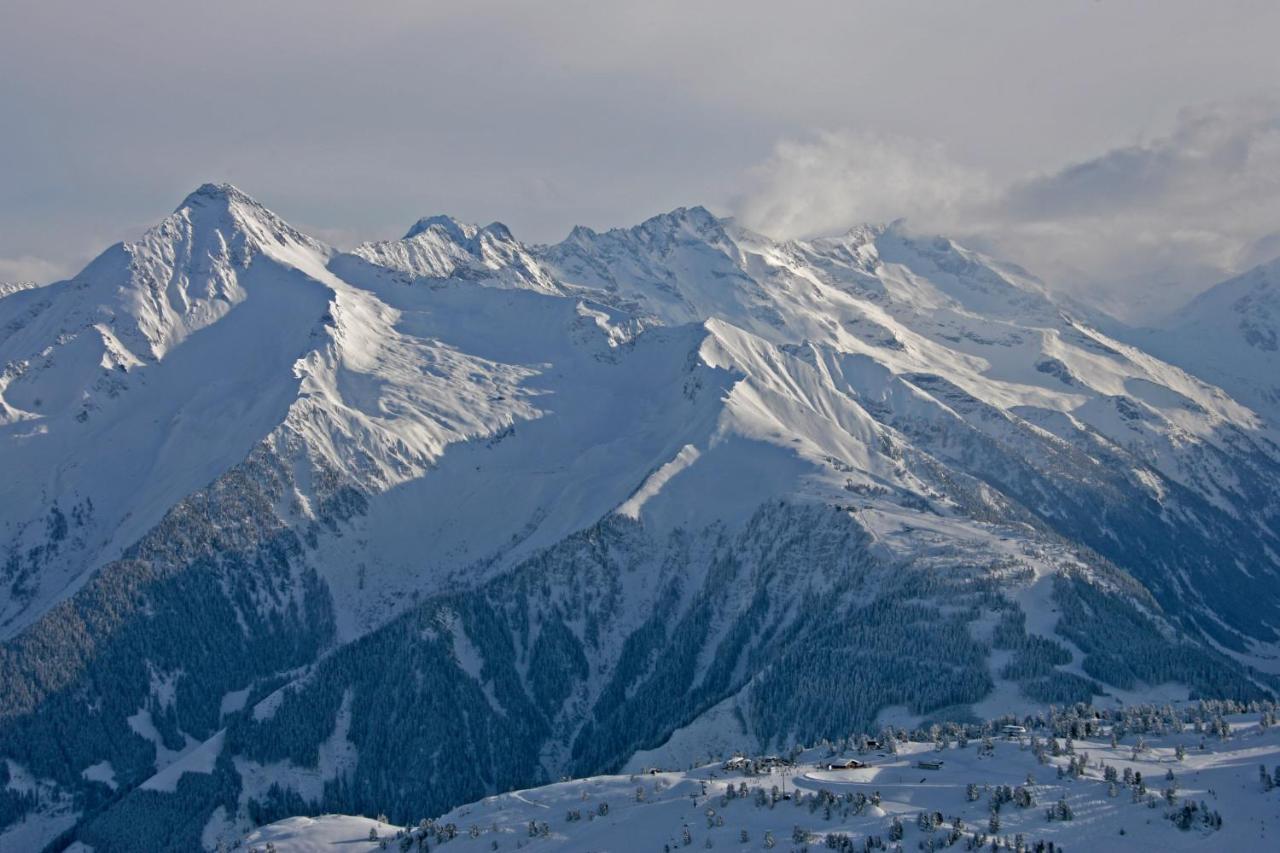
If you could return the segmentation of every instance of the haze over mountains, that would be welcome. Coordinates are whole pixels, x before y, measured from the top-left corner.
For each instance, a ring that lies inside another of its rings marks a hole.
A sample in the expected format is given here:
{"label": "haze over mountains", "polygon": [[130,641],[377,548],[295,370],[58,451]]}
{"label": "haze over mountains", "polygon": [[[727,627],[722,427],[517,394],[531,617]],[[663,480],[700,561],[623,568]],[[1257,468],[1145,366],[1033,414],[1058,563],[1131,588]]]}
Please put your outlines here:
{"label": "haze over mountains", "polygon": [[559,245],[524,245],[500,223],[479,227],[437,215],[417,221],[402,239],[338,251],[292,227],[233,186],[203,185],[138,241],[111,247],[72,280],[0,293],[0,752],[6,772],[0,829],[37,847],[64,834],[104,851],[206,844],[251,822],[317,808],[409,819],[506,789],[622,768],[641,750],[684,764],[719,743],[773,749],[902,722],[980,717],[1103,696],[1256,699],[1275,695],[1280,618],[1280,395],[1275,378],[1280,319],[1275,262],[1207,291],[1163,329],[1095,328],[1027,271],[898,225],[859,225],[841,236],[777,242],[693,206],[604,233],[578,227]]}

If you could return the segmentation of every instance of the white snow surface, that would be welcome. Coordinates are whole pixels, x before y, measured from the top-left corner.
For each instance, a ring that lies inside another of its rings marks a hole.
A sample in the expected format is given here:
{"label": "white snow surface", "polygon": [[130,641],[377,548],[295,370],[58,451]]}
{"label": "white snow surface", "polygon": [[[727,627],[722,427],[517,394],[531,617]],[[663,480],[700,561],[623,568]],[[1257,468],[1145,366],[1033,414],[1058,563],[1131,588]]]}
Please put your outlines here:
{"label": "white snow surface", "polygon": [[1212,288],[1193,300],[1170,319],[1164,328],[1137,333],[1134,340],[1152,351],[1193,371],[1227,390],[1238,399],[1249,404],[1275,421],[1280,417],[1280,257]]}
{"label": "white snow surface", "polygon": [[[779,849],[797,849],[792,832],[804,832],[809,849],[825,849],[827,835],[847,834],[859,848],[868,835],[887,841],[894,817],[904,824],[903,849],[915,849],[931,835],[939,844],[958,817],[966,837],[987,832],[992,787],[1027,785],[1036,800],[1031,808],[1003,805],[999,835],[1010,849],[1017,833],[1032,844],[1043,839],[1069,851],[1206,850],[1264,851],[1274,847],[1277,790],[1265,791],[1259,781],[1259,765],[1271,771],[1280,760],[1280,731],[1260,728],[1254,716],[1230,718],[1232,738],[1224,741],[1190,731],[1143,737],[1145,748],[1135,755],[1138,735],[1127,735],[1114,749],[1105,736],[1074,741],[1075,754],[1088,753],[1089,767],[1079,779],[1056,776],[1071,756],[1050,757],[1041,765],[1024,739],[996,739],[991,756],[981,756],[979,740],[937,752],[932,744],[900,742],[898,754],[811,749],[800,755],[796,766],[753,776],[726,769],[718,762],[686,770],[669,768],[629,775],[590,777],[489,797],[434,818],[436,825],[454,824],[459,835],[447,847],[458,852],[500,850],[647,851],[684,848],[682,833],[686,826],[695,848],[762,850],[766,831],[773,834]],[[291,818],[250,832],[242,843],[262,849],[269,840],[278,852],[379,849],[368,837],[371,826],[396,849],[396,829],[362,817],[327,815],[315,818]],[[1222,815],[1222,828],[1178,829],[1166,816],[1172,810],[1161,797],[1169,770],[1175,775],[1177,807],[1190,800]],[[1117,796],[1110,797],[1100,764],[1141,773],[1158,806],[1132,800],[1132,788],[1119,783]],[[880,793],[880,806],[869,805],[859,814],[843,799],[827,811],[808,803],[819,790],[839,796]],[[724,799],[728,784],[769,791],[774,787],[789,795],[772,806],[757,806],[753,797]],[[929,833],[916,824],[920,812],[941,812],[946,825]],[[1074,813],[1072,820],[1047,820],[1045,810],[1063,799]],[[868,765],[860,769],[825,770],[824,763],[852,757]],[[920,769],[916,762],[941,760],[941,770]],[[980,798],[970,802],[965,787],[977,784]],[[1180,743],[1187,752],[1180,761],[1174,751]],[[540,829],[531,838],[530,821]],[[567,820],[572,810],[582,819]]]}
{"label": "white snow surface", "polygon": [[20,281],[16,282],[0,282],[0,298],[25,290],[32,289],[39,286],[36,282],[26,281]]}
{"label": "white snow surface", "polygon": [[221,751],[225,735],[225,731],[220,731],[207,741],[192,747],[182,754],[180,760],[174,760],[154,775],[141,784],[140,789],[170,792],[176,791],[178,783],[183,775],[188,772],[208,774],[214,771],[217,758]]}
{"label": "white snow surface", "polygon": [[315,817],[291,817],[251,832],[243,839],[242,847],[264,850],[270,842],[279,853],[320,853],[337,850],[363,851],[380,849],[379,841],[369,841],[370,830],[376,831],[380,837],[392,837],[398,827],[367,818],[341,815],[323,815]]}
{"label": "white snow surface", "polygon": [[[299,232],[234,187],[206,184],[137,242],[113,246],[72,280],[8,294],[0,303],[0,536],[0,557],[14,556],[20,577],[0,589],[0,638],[14,635],[138,539],[174,504],[264,446],[288,463],[296,481],[283,515],[304,525],[336,487],[351,486],[369,497],[369,510],[317,550],[315,560],[334,594],[342,640],[376,627],[420,594],[485,576],[616,511],[654,529],[742,519],[768,499],[865,495],[864,508],[891,513],[905,499],[940,500],[941,487],[902,457],[910,442],[868,412],[887,407],[944,435],[954,417],[975,419],[998,440],[1014,440],[1012,425],[1031,426],[1048,440],[1084,425],[1118,446],[1144,448],[1132,480],[1163,502],[1168,482],[1178,482],[1232,513],[1249,513],[1238,485],[1204,449],[1250,447],[1275,457],[1274,431],[1259,415],[1218,388],[1065,315],[1033,276],[942,239],[913,237],[897,225],[858,228],[838,237],[780,243],[694,207],[602,234],[581,227],[556,246],[524,246],[498,223],[481,228],[441,216],[422,219],[399,241],[366,244],[342,254]],[[957,413],[954,400],[914,379],[939,377],[995,414]]]}
{"label": "white snow surface", "polygon": [[[1175,484],[1232,514],[1270,523],[1277,507],[1256,507],[1211,450],[1280,459],[1275,428],[1275,265],[1222,285],[1184,314],[1173,334],[1193,343],[1204,364],[1171,365],[1176,347],[1121,342],[1060,308],[1034,276],[943,239],[913,236],[900,225],[864,226],[822,240],[773,241],[695,206],[602,234],[581,227],[555,246],[525,246],[499,223],[481,227],[438,216],[419,220],[402,240],[367,243],[343,254],[296,230],[233,186],[205,184],[137,242],[115,245],[68,282],[0,290],[0,566],[0,639],[11,638],[129,548],[174,505],[259,450],[275,455],[292,473],[292,490],[276,511],[302,531],[340,487],[361,492],[368,506],[307,554],[333,593],[340,642],[376,628],[424,594],[477,582],[615,512],[655,533],[741,522],[770,500],[820,501],[854,515],[884,560],[940,570],[1007,559],[1034,570],[1031,582],[1008,587],[1027,612],[1029,632],[1052,637],[1051,575],[1073,564],[1072,551],[966,515],[928,460],[964,425],[1031,453],[1029,434],[1048,444],[1073,443],[1084,430],[1142,460],[1124,475],[1176,518]],[[495,798],[468,808],[519,837],[538,811],[561,819],[570,799],[607,797],[617,813],[552,834],[567,849],[659,849],[685,821],[705,825],[684,802],[715,770],[663,775],[669,793],[628,812],[636,786],[625,777],[591,780]],[[316,768],[238,763],[248,798],[281,781],[313,798],[355,759],[347,702]],[[732,697],[630,763],[637,770],[723,750],[740,735]],[[183,773],[211,773],[223,736],[169,752],[144,707],[128,723],[157,746],[157,774],[142,787],[173,791]],[[945,783],[920,786],[886,763],[875,772],[891,815],[950,797],[972,754],[949,757]],[[368,836],[368,821],[336,817],[276,824],[261,831],[280,851]],[[1128,817],[1085,797],[1068,843],[1106,848]],[[1028,707],[1006,681],[976,710],[994,714]],[[459,632],[454,646],[465,668],[479,669],[469,640]],[[173,674],[153,673],[153,695],[171,699]],[[795,784],[861,784],[858,779],[827,779],[814,770]],[[1234,765],[1225,759],[1197,768],[1228,779]],[[1144,689],[1177,700],[1187,688],[1170,683]],[[240,689],[223,698],[222,711],[239,709],[249,693]],[[205,833],[225,834],[235,817],[212,817]],[[111,785],[113,768],[94,764],[85,775]],[[1162,846],[1184,839],[1156,816]],[[254,707],[255,718],[273,713],[278,693]],[[784,844],[794,820],[789,814],[775,833]]]}

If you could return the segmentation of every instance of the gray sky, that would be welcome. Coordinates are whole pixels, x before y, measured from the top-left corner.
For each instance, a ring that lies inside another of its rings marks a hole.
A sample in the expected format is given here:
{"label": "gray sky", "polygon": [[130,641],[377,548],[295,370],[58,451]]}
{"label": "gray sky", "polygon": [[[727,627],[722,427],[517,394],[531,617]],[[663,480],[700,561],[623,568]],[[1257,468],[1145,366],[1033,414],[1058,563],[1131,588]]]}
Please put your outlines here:
{"label": "gray sky", "polygon": [[576,222],[599,227],[627,224],[681,204],[699,203],[785,237],[899,216],[1010,255],[1065,289],[1098,294],[1120,308],[1163,303],[1280,245],[1280,134],[1274,97],[1280,76],[1280,5],[1269,0],[1056,0],[701,2],[427,2],[330,3],[323,0],[115,0],[0,0],[0,279],[51,278],[73,272],[109,243],[138,233],[205,180],[231,180],[299,226],[341,244],[399,234],[420,215],[443,212],[478,221],[502,220],[526,241],[559,240]]}

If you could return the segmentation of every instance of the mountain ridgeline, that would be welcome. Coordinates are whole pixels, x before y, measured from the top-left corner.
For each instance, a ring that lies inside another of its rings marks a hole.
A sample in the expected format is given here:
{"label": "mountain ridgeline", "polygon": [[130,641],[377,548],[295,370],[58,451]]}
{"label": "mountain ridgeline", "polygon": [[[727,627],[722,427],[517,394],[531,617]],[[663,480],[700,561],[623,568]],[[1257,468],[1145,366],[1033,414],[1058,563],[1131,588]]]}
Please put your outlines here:
{"label": "mountain ridgeline", "polygon": [[[78,840],[98,851],[214,848],[256,823],[304,812],[384,813],[400,823],[515,787],[654,764],[687,764],[729,747],[765,750],[944,720],[965,721],[1055,704],[1173,696],[1252,700],[1276,696],[1280,611],[1280,441],[1262,374],[1232,369],[1239,346],[1274,350],[1277,314],[1220,307],[1264,299],[1265,270],[1189,305],[1170,330],[1099,330],[1072,316],[1033,275],[945,240],[876,225],[810,241],[775,241],[693,207],[603,234],[581,227],[556,246],[523,245],[500,223],[479,227],[438,216],[420,219],[403,238],[339,251],[303,234],[232,186],[204,185],[138,241],[112,247],[70,281],[0,291],[0,729],[0,844],[62,848]],[[1194,328],[1218,346],[1178,348]]]}

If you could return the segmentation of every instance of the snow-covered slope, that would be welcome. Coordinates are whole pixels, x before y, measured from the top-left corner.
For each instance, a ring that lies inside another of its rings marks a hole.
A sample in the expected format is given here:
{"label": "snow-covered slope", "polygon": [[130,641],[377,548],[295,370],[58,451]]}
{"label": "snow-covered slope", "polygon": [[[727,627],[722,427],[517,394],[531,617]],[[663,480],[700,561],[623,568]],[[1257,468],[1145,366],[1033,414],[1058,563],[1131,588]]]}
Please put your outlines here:
{"label": "snow-covered slope", "polygon": [[[356,850],[417,849],[418,839],[454,850],[575,850],[626,853],[690,846],[741,849],[795,848],[850,850],[956,847],[1040,850],[1050,842],[1059,850],[1129,851],[1134,850],[1268,850],[1268,824],[1276,806],[1275,780],[1264,783],[1258,767],[1271,776],[1280,757],[1280,737],[1274,727],[1258,726],[1263,713],[1225,717],[1230,738],[1198,732],[1175,716],[1172,725],[1109,736],[1123,727],[1091,720],[1092,732],[1073,737],[1044,727],[1010,739],[993,724],[984,742],[977,727],[960,743],[956,732],[946,732],[944,748],[930,742],[895,741],[895,752],[836,743],[764,762],[758,757],[729,758],[685,770],[666,766],[627,775],[590,777],[494,796],[400,826],[345,814],[290,818],[250,831],[241,846],[262,851],[269,842],[277,853],[300,853],[342,845]],[[1163,723],[1161,712],[1151,708],[1146,719]]]}
{"label": "snow-covered slope", "polygon": [[[370,796],[446,807],[499,789],[620,767],[638,751],[680,756],[722,722],[761,748],[868,727],[884,712],[950,718],[1117,692],[1256,697],[1274,690],[1275,655],[1280,612],[1280,448],[1264,415],[1196,376],[1074,319],[1030,273],[900,226],[861,226],[835,238],[778,242],[693,207],[602,234],[581,227],[556,246],[524,246],[499,223],[480,228],[440,216],[419,220],[403,238],[337,252],[302,234],[233,187],[206,185],[136,243],[112,247],[76,278],[0,299],[0,592],[0,754],[83,816],[77,836],[101,849],[125,849],[126,826],[172,809],[176,847],[218,823],[299,811],[298,803],[366,808]],[[415,741],[413,764],[387,771],[388,733]],[[835,691],[822,686],[854,660],[860,675]],[[376,700],[394,682],[395,706]]]}
{"label": "snow-covered slope", "polygon": [[1218,445],[1215,434],[1226,426],[1257,432],[1263,427],[1256,415],[1213,387],[1073,321],[1050,301],[1040,283],[1023,271],[988,259],[943,239],[912,238],[896,227],[855,229],[842,237],[781,244],[713,218],[699,207],[652,219],[634,229],[596,235],[579,228],[566,242],[542,251],[550,268],[566,283],[601,288],[601,298],[613,297],[667,323],[719,318],[781,345],[804,346],[864,358],[899,376],[936,375],[1001,411],[1078,421],[1120,445],[1138,438],[1155,449],[1151,459],[1168,477],[1214,489],[1213,473],[1187,471],[1188,461],[1164,450],[1188,440]]}
{"label": "snow-covered slope", "polygon": [[[958,461],[928,435],[962,423],[973,439],[1034,458],[1072,443],[1098,463],[1097,450],[1124,455],[1123,470],[1098,471],[1179,517],[1193,511],[1168,494],[1175,485],[1229,518],[1256,522],[1270,538],[1276,500],[1261,498],[1251,482],[1280,458],[1259,418],[1212,386],[1070,320],[1031,276],[942,240],[910,238],[898,226],[856,229],[838,238],[781,244],[716,219],[703,208],[682,209],[605,235],[580,228],[558,246],[526,249],[498,223],[481,229],[440,216],[420,220],[401,241],[365,245],[336,256],[233,188],[205,186],[136,244],[113,247],[75,279],[4,300],[0,399],[9,477],[1,507],[8,550],[3,621],[10,636],[138,538],[175,503],[239,461],[264,440],[298,469],[292,512],[305,519],[322,492],[344,484],[383,498],[387,513],[371,512],[368,562],[402,567],[405,554],[390,530],[424,504],[447,507],[437,523],[439,574],[492,558],[515,538],[544,546],[588,525],[642,489],[645,498],[676,470],[714,468],[709,439],[741,438],[786,447],[797,472],[753,495],[731,487],[679,504],[678,516],[700,506],[717,518],[741,495],[747,511],[773,493],[794,493],[803,469],[855,485],[927,494],[921,475],[875,459],[896,434],[947,465]],[[428,477],[448,446],[500,434],[510,448],[491,477],[459,460]],[[686,361],[693,373],[726,371],[727,396],[708,391],[696,417],[652,394],[685,382]],[[534,442],[545,462],[536,478],[524,472]],[[967,473],[990,480],[990,467],[973,458]],[[440,501],[436,495],[474,493],[475,503]],[[688,331],[640,334],[657,324]],[[326,572],[332,584],[350,572]]]}
{"label": "snow-covered slope", "polygon": [[421,219],[408,231],[402,240],[363,244],[335,260],[333,270],[341,276],[350,271],[356,278],[371,275],[405,283],[432,284],[451,279],[481,281],[490,286],[522,288],[553,294],[560,293],[557,285],[502,223],[493,223],[483,228],[458,221],[448,216],[434,216]]}
{"label": "snow-covered slope", "polygon": [[1141,579],[1164,590],[1164,602],[1201,596],[1198,569],[1169,562],[1152,540],[1132,554],[1132,533],[1096,513],[1087,524],[1061,526],[1079,507],[1064,512],[1047,493],[1006,468],[1011,457],[1041,470],[1053,491],[1066,482],[1128,496],[1121,503],[1158,505],[1159,524],[1183,524],[1203,529],[1242,522],[1269,544],[1255,554],[1274,572],[1274,559],[1264,553],[1274,545],[1279,506],[1272,487],[1279,459],[1273,426],[1214,386],[1075,320],[1054,305],[1039,282],[1026,273],[939,238],[915,238],[897,226],[856,228],[841,237],[780,243],[742,229],[696,208],[656,217],[633,229],[597,234],[578,228],[565,243],[538,251],[557,278],[659,323],[714,319],[773,343],[811,365],[826,384],[905,437],[916,448],[1026,501],[1044,520],[1140,573],[1155,558],[1160,565]]}
{"label": "snow-covered slope", "polygon": [[300,389],[293,365],[322,331],[329,293],[299,267],[323,270],[329,250],[295,231],[246,196],[228,187],[204,186],[192,194],[171,215],[136,242],[112,247],[72,280],[13,294],[0,302],[0,463],[7,474],[0,482],[0,519],[5,563],[0,573],[0,636],[10,636],[75,588],[88,572],[119,556],[182,498],[205,485],[248,455],[250,449],[281,422]]}
{"label": "snow-covered slope", "polygon": [[1280,422],[1280,262],[1279,258],[1219,284],[1197,297],[1175,314],[1163,328],[1135,333],[1136,340],[1167,360],[1179,364],[1213,382],[1270,419],[1272,423]]}
{"label": "snow-covered slope", "polygon": [[36,282],[24,281],[16,282],[0,282],[0,298],[25,290],[32,289],[39,286]]}

